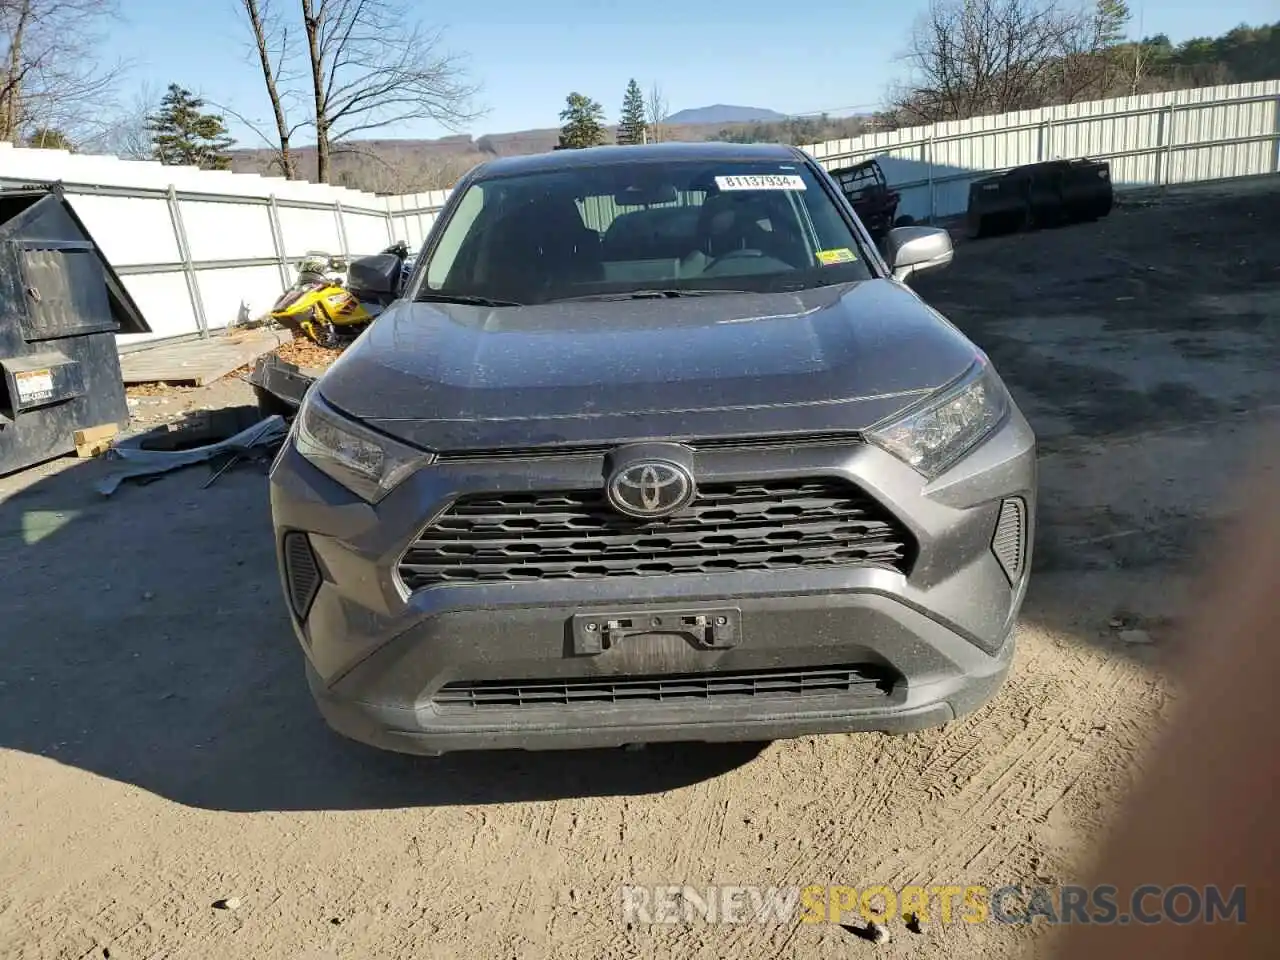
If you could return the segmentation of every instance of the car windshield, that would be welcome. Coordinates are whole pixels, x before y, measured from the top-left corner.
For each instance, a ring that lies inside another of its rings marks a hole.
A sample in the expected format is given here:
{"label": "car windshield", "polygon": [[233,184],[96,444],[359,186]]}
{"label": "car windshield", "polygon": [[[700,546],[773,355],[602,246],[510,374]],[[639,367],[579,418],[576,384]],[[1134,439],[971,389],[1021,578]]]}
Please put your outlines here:
{"label": "car windshield", "polygon": [[494,305],[531,304],[595,297],[703,295],[718,291],[776,292],[864,280],[872,276],[857,237],[814,172],[800,161],[717,161],[609,162],[611,163],[483,179],[467,187],[430,254],[418,296],[423,299],[480,298]]}

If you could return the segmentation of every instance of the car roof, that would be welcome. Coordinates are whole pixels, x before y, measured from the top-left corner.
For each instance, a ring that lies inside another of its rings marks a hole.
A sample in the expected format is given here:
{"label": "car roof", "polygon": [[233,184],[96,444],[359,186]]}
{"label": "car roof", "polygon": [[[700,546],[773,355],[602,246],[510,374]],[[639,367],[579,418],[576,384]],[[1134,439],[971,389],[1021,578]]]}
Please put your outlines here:
{"label": "car roof", "polygon": [[677,161],[738,161],[797,160],[802,154],[797,148],[782,144],[760,143],[742,144],[713,141],[701,142],[667,142],[643,145],[609,145],[580,149],[568,149],[536,154],[498,158],[482,164],[472,172],[476,181],[524,173],[547,172],[621,163]]}

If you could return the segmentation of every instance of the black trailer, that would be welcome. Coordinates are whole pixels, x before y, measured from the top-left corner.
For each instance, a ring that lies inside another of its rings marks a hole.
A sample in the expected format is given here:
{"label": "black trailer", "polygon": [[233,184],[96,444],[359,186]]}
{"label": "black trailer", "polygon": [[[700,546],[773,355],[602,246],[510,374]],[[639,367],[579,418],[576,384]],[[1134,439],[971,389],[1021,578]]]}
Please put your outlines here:
{"label": "black trailer", "polygon": [[129,415],[115,339],[117,333],[150,333],[147,321],[58,186],[0,191],[0,476],[75,450],[76,430],[128,423]]}
{"label": "black trailer", "polygon": [[847,167],[829,170],[829,174],[836,182],[872,238],[877,245],[882,245],[891,229],[900,226],[909,226],[915,223],[914,218],[907,216],[896,216],[901,194],[890,187],[878,161],[872,158]]}

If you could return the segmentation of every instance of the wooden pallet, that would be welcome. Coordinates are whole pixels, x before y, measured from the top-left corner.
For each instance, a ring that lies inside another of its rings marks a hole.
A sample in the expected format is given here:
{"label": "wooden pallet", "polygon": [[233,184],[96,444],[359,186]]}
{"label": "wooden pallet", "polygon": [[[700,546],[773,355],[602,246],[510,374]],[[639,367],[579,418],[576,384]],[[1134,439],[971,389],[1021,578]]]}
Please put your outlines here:
{"label": "wooden pallet", "polygon": [[203,386],[222,378],[232,371],[253,361],[292,338],[287,331],[258,328],[229,334],[215,334],[206,340],[193,340],[155,346],[122,353],[120,358],[123,382],[127,385],[151,383],[191,386]]}

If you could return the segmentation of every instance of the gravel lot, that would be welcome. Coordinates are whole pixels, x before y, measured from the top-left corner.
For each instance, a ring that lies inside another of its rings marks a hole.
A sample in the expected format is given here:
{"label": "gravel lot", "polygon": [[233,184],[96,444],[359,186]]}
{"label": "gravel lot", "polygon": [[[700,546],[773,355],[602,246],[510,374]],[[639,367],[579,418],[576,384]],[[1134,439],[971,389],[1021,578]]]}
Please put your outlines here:
{"label": "gravel lot", "polygon": [[[1177,693],[1168,670],[1188,581],[1206,538],[1232,505],[1232,485],[1280,406],[1280,179],[1133,197],[1102,223],[960,245],[952,271],[919,280],[919,291],[990,352],[1043,440],[1040,536],[1014,673],[993,704],[946,729],[897,738],[834,735],[758,746],[674,746],[635,752],[465,756],[428,760],[378,754],[329,734],[312,707],[276,583],[262,475],[233,470],[208,489],[200,466],[103,499],[90,486],[110,465],[63,461],[0,481],[0,956],[19,958],[615,957],[666,954],[692,957],[1006,956],[1053,942],[1047,928],[929,922],[918,936],[895,926],[891,943],[874,945],[833,924],[624,926],[615,894],[619,884],[979,884],[1068,882],[1079,873]],[[152,417],[248,400],[245,385],[231,381],[142,403],[136,410]],[[1125,643],[1112,618],[1145,632],[1148,643]]]}

